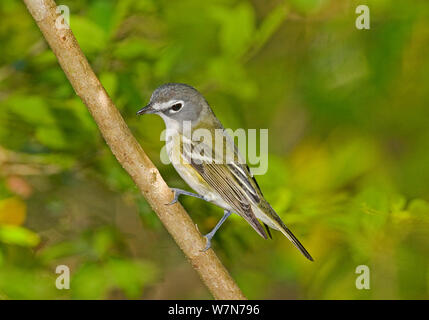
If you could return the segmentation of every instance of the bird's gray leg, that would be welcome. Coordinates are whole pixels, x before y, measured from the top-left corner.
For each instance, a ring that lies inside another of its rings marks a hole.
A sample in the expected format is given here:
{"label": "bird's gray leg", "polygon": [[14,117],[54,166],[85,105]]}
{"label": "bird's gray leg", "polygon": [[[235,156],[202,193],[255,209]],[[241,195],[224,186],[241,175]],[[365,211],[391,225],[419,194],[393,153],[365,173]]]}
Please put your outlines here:
{"label": "bird's gray leg", "polygon": [[207,239],[207,242],[206,247],[202,250],[203,252],[208,250],[211,246],[211,240],[217,231],[220,227],[231,214],[231,212],[227,210],[225,210],[224,213],[223,217],[222,217],[214,228],[207,234],[203,236]]}
{"label": "bird's gray leg", "polygon": [[171,189],[174,193],[174,197],[172,201],[166,205],[171,205],[177,202],[180,195],[186,195],[194,197],[208,201],[206,199],[206,198],[198,194],[175,188],[171,188]]}

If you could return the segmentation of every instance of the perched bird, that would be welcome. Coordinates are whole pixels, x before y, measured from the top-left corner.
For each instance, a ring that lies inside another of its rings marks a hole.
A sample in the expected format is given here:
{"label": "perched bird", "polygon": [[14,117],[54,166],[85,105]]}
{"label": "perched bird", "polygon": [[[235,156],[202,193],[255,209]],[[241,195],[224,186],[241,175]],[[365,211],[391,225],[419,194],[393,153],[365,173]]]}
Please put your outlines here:
{"label": "perched bird", "polygon": [[[258,234],[267,240],[267,233],[271,237],[269,227],[283,233],[301,252],[308,259],[313,261],[311,256],[299,241],[286,226],[264,197],[256,181],[231,138],[226,133],[223,127],[202,95],[194,88],[186,84],[174,83],[168,83],[157,88],[153,93],[147,106],[138,111],[137,115],[150,114],[156,114],[162,117],[166,126],[166,147],[168,155],[173,165],[179,174],[197,194],[174,188],[174,199],[170,204],[177,202],[179,195],[188,195],[208,201],[224,209],[224,214],[212,231],[205,235],[207,242],[204,251],[211,247],[211,239],[222,224],[233,211],[245,219],[255,230]],[[196,133],[202,132],[204,139],[193,139]],[[262,226],[259,220],[264,224],[266,232]]]}

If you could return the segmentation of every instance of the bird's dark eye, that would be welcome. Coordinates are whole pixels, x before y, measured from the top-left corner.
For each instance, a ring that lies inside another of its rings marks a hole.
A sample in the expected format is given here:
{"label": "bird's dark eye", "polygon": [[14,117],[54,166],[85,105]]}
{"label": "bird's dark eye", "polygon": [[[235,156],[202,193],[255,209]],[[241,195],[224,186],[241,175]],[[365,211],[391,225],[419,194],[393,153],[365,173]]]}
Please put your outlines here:
{"label": "bird's dark eye", "polygon": [[175,112],[177,112],[182,108],[183,104],[181,103],[177,103],[173,105],[172,104],[171,110]]}

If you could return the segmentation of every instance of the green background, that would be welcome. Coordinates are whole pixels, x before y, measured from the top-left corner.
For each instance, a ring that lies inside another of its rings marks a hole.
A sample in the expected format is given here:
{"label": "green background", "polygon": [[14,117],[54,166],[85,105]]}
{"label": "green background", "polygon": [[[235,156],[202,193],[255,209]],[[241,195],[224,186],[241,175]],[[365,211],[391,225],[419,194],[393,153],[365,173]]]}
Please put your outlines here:
{"label": "green background", "polygon": [[[60,3],[69,6],[71,27],[89,61],[132,131],[170,186],[187,188],[172,167],[160,162],[162,119],[152,115],[138,118],[134,113],[147,102],[155,87],[167,82],[184,82],[192,85],[202,92],[226,128],[269,129],[269,164],[267,173],[257,178],[266,198],[314,257],[316,262],[310,263],[278,232],[273,232],[273,240],[263,240],[238,215],[228,220],[213,240],[214,248],[247,297],[257,299],[429,299],[429,164],[429,3],[425,1],[386,0],[368,1],[335,0],[245,1],[228,0],[136,1],[79,0]],[[14,1],[0,1],[0,299],[124,299],[172,299],[211,298],[209,293],[130,179],[111,154],[87,110],[74,92],[23,3]],[[202,233],[207,233],[221,216],[222,210],[197,199],[183,197],[181,201]],[[63,263],[71,269],[71,290],[55,289],[55,268]],[[369,5],[371,12],[371,30],[357,30],[355,9],[360,3]],[[367,265],[370,270],[370,290],[358,290],[355,285],[358,265]]]}

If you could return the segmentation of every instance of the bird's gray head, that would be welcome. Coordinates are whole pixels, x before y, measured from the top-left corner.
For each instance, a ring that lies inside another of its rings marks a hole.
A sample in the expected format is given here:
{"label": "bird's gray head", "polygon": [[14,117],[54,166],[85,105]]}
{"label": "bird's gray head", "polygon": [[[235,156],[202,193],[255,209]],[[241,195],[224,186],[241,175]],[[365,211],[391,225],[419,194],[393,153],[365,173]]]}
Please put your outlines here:
{"label": "bird's gray head", "polygon": [[184,121],[191,121],[192,126],[193,125],[197,124],[202,118],[212,114],[210,107],[202,95],[194,88],[186,84],[174,83],[168,83],[157,88],[152,95],[149,104],[145,107],[137,112],[138,115],[152,113],[160,115],[166,123],[167,129],[175,127],[181,129]]}

